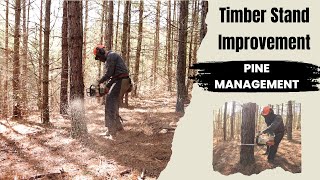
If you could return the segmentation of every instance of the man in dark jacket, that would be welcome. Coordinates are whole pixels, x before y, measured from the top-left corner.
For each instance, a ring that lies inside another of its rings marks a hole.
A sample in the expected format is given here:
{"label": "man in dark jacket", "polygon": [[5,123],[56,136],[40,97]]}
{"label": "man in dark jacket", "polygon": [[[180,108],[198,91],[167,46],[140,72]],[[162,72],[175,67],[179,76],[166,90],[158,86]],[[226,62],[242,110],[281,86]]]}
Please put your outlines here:
{"label": "man in dark jacket", "polygon": [[280,115],[276,115],[271,107],[267,106],[263,108],[263,110],[261,114],[265,119],[265,121],[268,127],[264,130],[263,129],[262,133],[266,133],[273,134],[275,135],[274,140],[274,145],[271,145],[268,150],[267,148],[268,158],[268,162],[274,163],[273,162],[278,149],[280,143],[283,138],[285,129],[282,117]]}
{"label": "man in dark jacket", "polygon": [[105,125],[108,129],[106,135],[111,136],[115,136],[117,131],[123,130],[123,127],[120,121],[119,112],[119,105],[120,101],[122,102],[123,97],[125,93],[129,91],[131,83],[128,72],[128,69],[125,64],[124,61],[120,55],[110,50],[105,52],[105,47],[99,44],[94,50],[95,59],[105,63],[106,71],[102,78],[98,80],[95,85],[98,86],[103,83],[107,81],[105,93],[107,94],[106,100],[105,111]]}

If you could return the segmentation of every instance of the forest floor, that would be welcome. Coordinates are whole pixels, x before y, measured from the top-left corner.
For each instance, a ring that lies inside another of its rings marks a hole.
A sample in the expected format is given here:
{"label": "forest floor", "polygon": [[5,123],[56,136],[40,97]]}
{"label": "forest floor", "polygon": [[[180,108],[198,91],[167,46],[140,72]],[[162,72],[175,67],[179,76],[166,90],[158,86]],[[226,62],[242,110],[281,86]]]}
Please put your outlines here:
{"label": "forest floor", "polygon": [[13,179],[14,176],[18,179],[127,179],[136,179],[143,174],[146,179],[155,179],[166,166],[171,157],[171,145],[173,138],[173,132],[181,115],[175,113],[175,97],[169,94],[159,97],[146,97],[130,99],[130,108],[120,108],[120,114],[124,121],[123,125],[125,130],[118,134],[114,140],[109,139],[102,134],[105,132],[104,121],[104,106],[97,104],[94,98],[86,101],[86,115],[89,134],[88,140],[84,141],[75,140],[70,137],[70,120],[52,112],[51,123],[51,127],[45,127],[40,123],[40,119],[38,115],[31,116],[26,120],[20,121],[0,120],[0,179]]}
{"label": "forest floor", "polygon": [[267,162],[267,156],[262,154],[266,152],[266,147],[261,148],[260,146],[255,146],[255,163],[251,165],[244,166],[239,163],[240,157],[240,150],[239,141],[220,142],[214,141],[213,160],[213,167],[214,171],[217,171],[224,175],[228,175],[240,172],[245,175],[258,174],[263,171],[267,169],[272,169],[278,167],[280,167],[286,171],[294,173],[301,173],[301,135],[300,131],[293,131],[293,140],[289,141],[285,135],[279,146],[278,151],[273,164]]}

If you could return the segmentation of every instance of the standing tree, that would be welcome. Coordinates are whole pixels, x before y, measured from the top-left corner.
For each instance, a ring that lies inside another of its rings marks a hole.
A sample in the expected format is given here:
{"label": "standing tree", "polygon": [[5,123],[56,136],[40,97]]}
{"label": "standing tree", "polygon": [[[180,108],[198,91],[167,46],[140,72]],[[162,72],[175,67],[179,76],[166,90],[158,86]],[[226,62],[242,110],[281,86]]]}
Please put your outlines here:
{"label": "standing tree", "polygon": [[248,103],[243,105],[242,116],[241,135],[241,144],[244,144],[241,146],[240,155],[240,163],[243,165],[248,165],[254,163],[255,159],[254,158],[254,146],[248,145],[245,144],[254,144],[255,132],[255,118],[256,104],[254,103]]}
{"label": "standing tree", "polygon": [[85,79],[86,76],[85,67],[86,67],[87,51],[86,53],[87,49],[87,39],[88,23],[88,0],[85,0],[85,13],[84,26],[83,43],[83,62],[82,60],[83,64],[83,75]]}
{"label": "standing tree", "polygon": [[9,41],[9,1],[7,0],[6,3],[6,15],[5,32],[5,72],[6,70],[5,75],[4,89],[3,106],[3,118],[7,118],[8,116],[8,82],[9,64],[9,45],[8,47]]}
{"label": "standing tree", "polygon": [[205,22],[208,11],[208,1],[202,1],[202,9],[201,22],[200,37],[200,41],[202,41],[205,36],[207,32],[207,26],[206,22]]}
{"label": "standing tree", "polygon": [[113,1],[109,1],[108,8],[108,15],[106,27],[106,34],[105,41],[106,39],[105,45],[107,50],[111,50],[112,49],[113,41],[113,16],[114,6]]}
{"label": "standing tree", "polygon": [[119,24],[119,17],[120,9],[121,1],[118,1],[117,14],[116,29],[115,37],[116,35],[115,40],[115,50],[118,51],[118,38]]}
{"label": "standing tree", "polygon": [[230,119],[231,123],[231,139],[234,139],[234,129],[235,115],[235,109],[236,103],[234,100],[232,104],[231,121]]}
{"label": "standing tree", "polygon": [[223,125],[223,138],[225,142],[227,138],[227,107],[228,103],[226,101],[225,103],[224,110]]}
{"label": "standing tree", "polygon": [[168,87],[168,91],[171,91],[171,87],[172,81],[171,77],[172,73],[172,51],[171,47],[172,43],[171,37],[172,39],[171,33],[172,35],[171,28],[171,0],[169,0],[168,3],[168,7],[167,12],[168,10],[167,21],[167,54],[167,69]]}
{"label": "standing tree", "polygon": [[38,88],[38,108],[40,112],[41,120],[43,119],[42,96],[42,76],[42,61],[43,55],[42,57],[43,51],[42,45],[43,33],[43,0],[41,0],[40,5],[40,15],[39,32],[39,48],[38,53],[39,51],[38,62]]}
{"label": "standing tree", "polygon": [[62,62],[61,77],[61,81],[60,100],[60,114],[65,115],[67,114],[68,102],[68,69],[69,71],[68,60],[68,18],[67,14],[68,12],[67,5],[67,1],[64,1],[63,4],[63,13],[62,32]]}
{"label": "standing tree", "polygon": [[22,67],[22,74],[24,75],[22,78],[21,86],[22,92],[22,114],[23,116],[27,116],[28,114],[28,92],[27,94],[28,70],[27,66],[28,60],[28,37],[27,24],[29,20],[27,20],[27,11],[26,13],[27,5],[27,0],[24,0],[22,1],[23,5],[23,9],[22,13],[23,19],[23,41],[22,58],[23,62]]}
{"label": "standing tree", "polygon": [[138,39],[136,55],[135,68],[133,80],[134,82],[134,87],[133,96],[137,96],[137,86],[139,79],[139,73],[140,61],[141,49],[143,30],[143,20],[144,2],[142,1],[140,1],[139,12],[139,18],[138,35]]}
{"label": "standing tree", "polygon": [[21,6],[21,2],[20,0],[16,0],[15,5],[15,21],[14,40],[14,48],[13,67],[13,77],[12,81],[13,91],[13,119],[21,119],[22,117],[21,112],[21,108],[20,83],[20,57],[19,53],[20,47],[20,26]]}
{"label": "standing tree", "polygon": [[44,47],[43,66],[43,100],[42,98],[43,106],[42,104],[43,112],[43,117],[42,121],[44,124],[48,124],[49,122],[49,57],[49,48],[50,28],[50,14],[51,0],[46,0],[46,4],[45,21],[44,40]]}
{"label": "standing tree", "polygon": [[176,112],[183,112],[184,114],[184,103],[186,98],[185,93],[186,95],[186,86],[185,82],[186,72],[186,57],[187,35],[188,15],[188,5],[189,1],[180,1],[180,6],[179,27],[179,43],[178,52],[177,73],[177,97],[176,108]]}
{"label": "standing tree", "polygon": [[292,101],[290,101],[288,102],[287,111],[287,123],[286,121],[287,136],[288,140],[292,140],[292,125],[293,121],[292,106]]}
{"label": "standing tree", "polygon": [[157,78],[157,72],[158,74],[157,68],[158,70],[159,48],[160,45],[159,40],[160,22],[160,10],[161,2],[159,1],[157,1],[156,14],[156,23],[154,43],[154,49],[155,47],[154,54],[154,60],[152,70],[153,68],[152,74],[153,72],[153,81],[152,85],[154,86],[156,82]]}
{"label": "standing tree", "polygon": [[71,134],[73,138],[82,137],[87,136],[87,128],[85,120],[84,109],[84,87],[82,65],[83,36],[82,19],[82,6],[81,2],[77,1],[68,1],[68,37],[69,41],[68,43],[69,47],[69,51],[70,69],[70,89],[71,123]]}

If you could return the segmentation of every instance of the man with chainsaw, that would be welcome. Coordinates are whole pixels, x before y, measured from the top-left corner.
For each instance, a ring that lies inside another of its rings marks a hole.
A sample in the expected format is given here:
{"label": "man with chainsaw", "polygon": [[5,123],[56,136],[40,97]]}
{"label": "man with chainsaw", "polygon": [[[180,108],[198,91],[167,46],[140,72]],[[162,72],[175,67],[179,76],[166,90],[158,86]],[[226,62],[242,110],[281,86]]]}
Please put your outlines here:
{"label": "man with chainsaw", "polygon": [[105,46],[99,45],[95,47],[93,52],[95,56],[95,60],[98,60],[104,63],[106,70],[104,75],[100,79],[96,81],[94,85],[97,87],[102,83],[106,82],[105,92],[106,96],[105,111],[105,126],[109,129],[106,133],[107,137],[108,136],[114,137],[118,131],[122,131],[123,127],[120,121],[119,110],[119,104],[122,100],[125,93],[131,91],[131,80],[128,73],[128,68],[127,68],[123,59],[120,55],[110,50],[106,51]]}
{"label": "man with chainsaw", "polygon": [[280,143],[283,138],[285,130],[285,129],[282,117],[280,115],[276,115],[271,107],[267,106],[265,107],[264,107],[262,113],[261,111],[261,115],[265,118],[266,125],[267,123],[267,128],[261,132],[261,134],[265,134],[266,133],[270,134],[274,134],[274,145],[269,146],[266,153],[268,156],[268,162],[273,163],[274,159],[278,149]]}

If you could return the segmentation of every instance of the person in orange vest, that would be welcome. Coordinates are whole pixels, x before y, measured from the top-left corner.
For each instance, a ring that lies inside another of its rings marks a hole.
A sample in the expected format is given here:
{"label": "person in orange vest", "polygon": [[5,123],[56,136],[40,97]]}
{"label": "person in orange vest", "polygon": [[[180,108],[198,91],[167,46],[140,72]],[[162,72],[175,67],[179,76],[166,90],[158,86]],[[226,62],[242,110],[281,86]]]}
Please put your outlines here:
{"label": "person in orange vest", "polygon": [[267,128],[262,131],[261,133],[263,134],[267,133],[272,134],[274,134],[274,145],[272,145],[269,147],[268,148],[266,153],[264,153],[268,155],[268,162],[273,163],[274,163],[274,159],[278,149],[280,143],[284,136],[285,128],[282,117],[280,115],[276,115],[271,107],[267,106],[265,107],[264,107],[261,113],[261,114],[265,119],[266,125],[267,123]]}
{"label": "person in orange vest", "polygon": [[128,69],[122,57],[118,54],[110,50],[106,51],[105,46],[99,45],[94,48],[93,53],[95,55],[95,59],[105,63],[106,70],[104,75],[98,80],[94,84],[96,87],[105,82],[107,82],[105,89],[106,98],[105,109],[105,125],[108,129],[106,133],[107,136],[111,136],[111,138],[115,136],[118,131],[122,131],[123,127],[120,121],[119,112],[119,105],[122,101],[123,97],[126,92],[130,92],[132,87],[131,82],[129,75]]}

